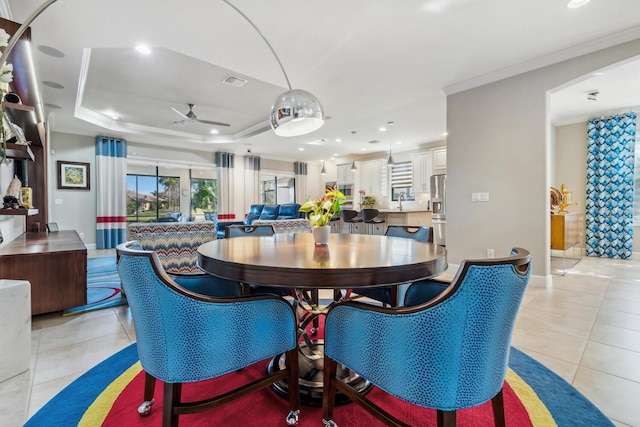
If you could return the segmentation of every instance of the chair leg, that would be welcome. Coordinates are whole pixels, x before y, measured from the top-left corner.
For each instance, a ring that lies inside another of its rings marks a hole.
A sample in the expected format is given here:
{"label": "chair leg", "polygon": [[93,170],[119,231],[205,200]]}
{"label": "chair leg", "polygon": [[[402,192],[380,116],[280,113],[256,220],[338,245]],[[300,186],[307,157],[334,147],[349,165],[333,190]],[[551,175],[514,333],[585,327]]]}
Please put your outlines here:
{"label": "chair leg", "polygon": [[437,410],[437,427],[456,427],[456,411],[445,411]]}
{"label": "chair leg", "polygon": [[335,425],[332,420],[333,414],[333,409],[335,400],[336,388],[334,382],[337,372],[337,362],[325,355],[324,359],[323,382],[323,423],[327,426]]}
{"label": "chair leg", "polygon": [[145,382],[143,399],[144,399],[143,403],[138,407],[138,414],[141,416],[145,416],[149,414],[151,410],[151,406],[156,402],[153,397],[155,389],[155,384],[156,380],[153,376],[146,372],[145,373]]}
{"label": "chair leg", "polygon": [[398,307],[398,293],[399,289],[397,285],[392,285],[390,291],[390,306],[393,307]]}
{"label": "chair leg", "polygon": [[[317,315],[313,320],[313,325],[311,330],[311,334],[315,337],[318,333],[319,329],[319,318]],[[311,291],[311,298],[316,307],[319,305],[319,291],[318,289],[314,289],[312,290]]]}
{"label": "chair leg", "polygon": [[175,412],[174,408],[180,403],[182,383],[164,383],[163,400],[163,427],[178,427],[178,416]]}
{"label": "chair leg", "polygon": [[492,399],[492,406],[493,410],[495,427],[506,427],[505,417],[503,395],[503,390],[501,389]]}
{"label": "chair leg", "polygon": [[286,364],[288,367],[289,372],[288,381],[288,388],[290,411],[286,418],[287,425],[296,425],[298,424],[300,408],[299,383],[298,352],[297,348],[295,348],[286,353]]}

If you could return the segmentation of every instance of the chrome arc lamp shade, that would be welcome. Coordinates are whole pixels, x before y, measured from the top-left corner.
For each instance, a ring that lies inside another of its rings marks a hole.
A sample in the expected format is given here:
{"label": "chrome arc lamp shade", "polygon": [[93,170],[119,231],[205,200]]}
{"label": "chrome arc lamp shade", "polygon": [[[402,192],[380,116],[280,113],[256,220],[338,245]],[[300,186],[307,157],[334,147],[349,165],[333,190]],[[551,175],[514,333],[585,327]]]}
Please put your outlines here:
{"label": "chrome arc lamp shade", "polygon": [[292,89],[279,96],[274,103],[271,110],[271,126],[276,135],[286,137],[303,135],[314,131],[320,128],[324,123],[324,112],[322,106],[317,98],[312,94],[306,91],[298,89]]}

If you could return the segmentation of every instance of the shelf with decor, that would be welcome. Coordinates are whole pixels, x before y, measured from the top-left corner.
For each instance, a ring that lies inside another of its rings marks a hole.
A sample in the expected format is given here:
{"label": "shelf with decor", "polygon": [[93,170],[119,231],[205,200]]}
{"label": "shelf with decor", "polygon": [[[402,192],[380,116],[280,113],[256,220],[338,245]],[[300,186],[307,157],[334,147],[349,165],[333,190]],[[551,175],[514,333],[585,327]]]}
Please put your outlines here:
{"label": "shelf with decor", "polygon": [[[5,118],[5,126],[9,126],[10,137],[6,143],[7,157],[13,160],[12,164],[2,166],[13,169],[13,175],[17,175],[23,186],[32,189],[32,205],[39,209],[24,209],[19,212],[15,209],[0,209],[0,215],[7,216],[24,215],[26,230],[38,229],[40,224],[46,224],[48,220],[47,196],[48,192],[48,159],[47,132],[42,109],[43,103],[38,91],[33,87],[33,82],[37,81],[32,54],[31,29],[27,28],[8,55],[7,62],[13,65],[13,81],[2,89],[7,93],[0,105]],[[0,18],[0,27],[11,36],[15,35],[20,27],[20,23]]]}

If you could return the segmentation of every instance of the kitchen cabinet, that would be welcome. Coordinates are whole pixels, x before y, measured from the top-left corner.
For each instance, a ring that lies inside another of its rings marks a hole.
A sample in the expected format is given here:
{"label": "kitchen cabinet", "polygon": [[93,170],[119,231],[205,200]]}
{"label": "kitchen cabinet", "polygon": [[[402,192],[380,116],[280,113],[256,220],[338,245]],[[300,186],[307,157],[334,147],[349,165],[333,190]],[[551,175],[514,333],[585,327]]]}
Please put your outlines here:
{"label": "kitchen cabinet", "polygon": [[374,160],[372,161],[362,162],[359,167],[361,188],[364,189],[367,195],[387,196],[387,177],[386,168],[383,160]]}
{"label": "kitchen cabinet", "polygon": [[385,212],[387,225],[400,225],[423,226],[432,226],[432,211],[398,211],[396,212]]}
{"label": "kitchen cabinet", "polygon": [[337,165],[337,182],[340,184],[354,184],[354,177],[355,173],[351,169],[351,164],[346,164],[342,165]]}
{"label": "kitchen cabinet", "polygon": [[53,233],[25,233],[14,240],[0,250],[0,278],[7,279],[28,280],[31,285],[31,314],[34,315],[58,311],[87,304],[87,250],[76,231],[60,231]]}
{"label": "kitchen cabinet", "polygon": [[447,164],[446,155],[446,147],[435,149],[433,151],[433,171],[437,173],[446,173]]}
{"label": "kitchen cabinet", "polygon": [[412,173],[413,189],[414,193],[430,193],[430,176],[432,175],[433,167],[433,152],[428,152],[426,153],[412,155]]}

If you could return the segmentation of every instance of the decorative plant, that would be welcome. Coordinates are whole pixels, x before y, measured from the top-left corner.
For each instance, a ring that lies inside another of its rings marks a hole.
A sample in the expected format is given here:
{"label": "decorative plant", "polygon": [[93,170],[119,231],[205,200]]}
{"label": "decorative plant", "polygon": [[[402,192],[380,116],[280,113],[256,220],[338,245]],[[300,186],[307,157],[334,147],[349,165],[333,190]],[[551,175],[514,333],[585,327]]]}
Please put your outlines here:
{"label": "decorative plant", "polygon": [[308,220],[311,226],[328,226],[332,217],[336,214],[340,212],[340,205],[346,201],[346,198],[343,193],[339,191],[334,187],[326,192],[322,197],[314,199],[310,199],[299,208],[299,212],[309,213]]}
{"label": "decorative plant", "polygon": [[375,197],[370,195],[366,195],[362,200],[362,205],[371,206],[375,205],[376,201],[376,199]]}

